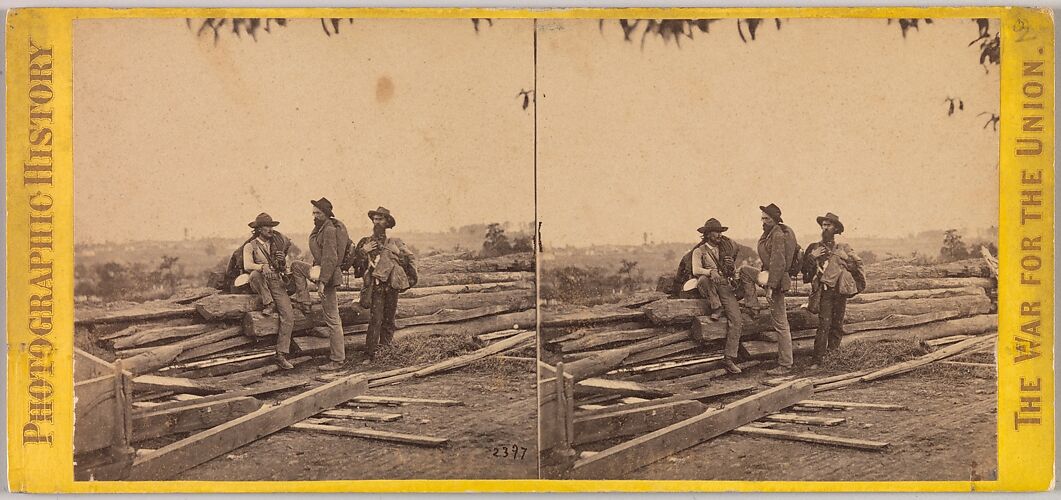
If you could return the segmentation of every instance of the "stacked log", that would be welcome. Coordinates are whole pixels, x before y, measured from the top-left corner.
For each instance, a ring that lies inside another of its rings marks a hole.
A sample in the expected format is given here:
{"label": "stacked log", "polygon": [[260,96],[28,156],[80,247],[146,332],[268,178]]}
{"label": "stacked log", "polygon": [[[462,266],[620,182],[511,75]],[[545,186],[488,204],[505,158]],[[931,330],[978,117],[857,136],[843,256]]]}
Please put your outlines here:
{"label": "stacked log", "polygon": [[[278,314],[262,315],[262,303],[256,294],[226,294],[197,289],[189,293],[179,293],[172,301],[133,306],[129,309],[79,317],[77,324],[79,334],[94,337],[100,356],[111,359],[122,358],[124,367],[134,375],[155,374],[193,380],[211,379],[229,388],[272,371],[271,354],[279,328]],[[536,322],[533,254],[527,253],[487,259],[457,258],[449,254],[425,258],[417,286],[402,293],[397,313],[398,339],[436,333],[456,334],[468,337],[515,329],[520,330],[534,329]],[[346,290],[338,293],[340,315],[350,348],[360,348],[370,315],[359,303],[360,291]],[[325,340],[314,336],[325,324],[318,294],[314,292],[309,313],[294,309],[295,352],[303,345],[308,353],[318,351]],[[141,384],[137,396],[148,397],[144,392],[162,392],[160,387]]]}
{"label": "stacked log", "polygon": [[[724,315],[713,321],[705,300],[665,298],[627,308],[619,304],[557,310],[541,308],[541,359],[546,369],[540,372],[540,391],[553,394],[558,367],[571,380],[572,390],[564,396],[573,398],[573,430],[563,439],[542,438],[544,442],[575,449],[576,455],[583,443],[647,433],[702,411],[701,404],[726,394],[728,372],[722,368],[722,349],[729,327]],[[911,340],[933,349],[930,341],[947,337],[962,339],[984,337],[997,329],[995,282],[981,260],[926,266],[886,263],[867,266],[867,289],[847,302],[844,342],[861,341]],[[761,308],[742,307],[742,339],[738,366],[745,369],[777,356],[776,337],[765,301],[760,297]],[[786,307],[797,357],[811,353],[818,317],[807,310],[809,285],[801,284],[787,294]],[[580,423],[599,420],[613,422],[615,429],[591,430]],[[658,401],[658,408],[653,416],[635,411]],[[557,403],[543,400],[543,408]],[[683,402],[681,412],[674,402]],[[712,387],[714,392],[699,392]]]}

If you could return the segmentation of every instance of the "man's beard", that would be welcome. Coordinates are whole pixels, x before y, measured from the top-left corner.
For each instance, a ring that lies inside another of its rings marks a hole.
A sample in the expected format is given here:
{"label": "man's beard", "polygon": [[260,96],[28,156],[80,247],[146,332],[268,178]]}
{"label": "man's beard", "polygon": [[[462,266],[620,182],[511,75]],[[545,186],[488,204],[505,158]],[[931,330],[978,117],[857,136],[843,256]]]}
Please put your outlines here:
{"label": "man's beard", "polygon": [[378,237],[383,237],[386,232],[386,226],[383,224],[373,224],[373,236]]}
{"label": "man's beard", "polygon": [[833,229],[823,229],[821,234],[822,236],[822,241],[826,242],[830,242],[834,241],[835,237],[835,233]]}

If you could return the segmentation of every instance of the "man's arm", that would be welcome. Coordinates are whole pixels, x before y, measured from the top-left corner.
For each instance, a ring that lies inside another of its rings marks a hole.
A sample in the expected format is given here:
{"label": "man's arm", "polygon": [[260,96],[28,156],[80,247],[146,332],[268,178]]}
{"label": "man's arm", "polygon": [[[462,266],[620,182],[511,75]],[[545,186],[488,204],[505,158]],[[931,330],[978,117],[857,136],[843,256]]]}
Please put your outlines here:
{"label": "man's arm", "polygon": [[256,271],[255,270],[264,272],[265,268],[265,264],[259,264],[254,262],[253,253],[253,241],[246,243],[243,247],[243,267],[246,272]]}
{"label": "man's arm", "polygon": [[326,282],[331,279],[339,262],[339,257],[337,245],[336,230],[334,226],[329,225],[320,231],[322,244],[321,259],[320,265],[321,269],[320,278],[322,282]]}
{"label": "man's arm", "polygon": [[703,264],[703,254],[704,250],[703,246],[698,246],[693,250],[691,258],[691,272],[693,276],[712,276],[712,271],[717,271],[712,267],[705,267]]}
{"label": "man's arm", "polygon": [[767,243],[769,251],[769,263],[767,267],[769,274],[767,288],[772,290],[780,288],[782,276],[788,273],[786,262],[786,237],[783,232],[779,230],[774,230]]}

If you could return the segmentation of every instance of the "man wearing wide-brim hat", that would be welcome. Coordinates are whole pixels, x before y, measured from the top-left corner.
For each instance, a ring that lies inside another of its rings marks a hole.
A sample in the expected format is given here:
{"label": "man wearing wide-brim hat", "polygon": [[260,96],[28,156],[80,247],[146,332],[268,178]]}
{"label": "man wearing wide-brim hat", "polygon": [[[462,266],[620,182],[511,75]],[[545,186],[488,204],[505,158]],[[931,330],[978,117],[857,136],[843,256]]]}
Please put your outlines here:
{"label": "man wearing wide-brim hat", "polygon": [[814,363],[811,368],[818,368],[827,352],[839,348],[844,333],[843,328],[847,297],[859,291],[856,276],[864,282],[862,275],[862,261],[848,245],[836,241],[836,237],[844,232],[844,226],[839,217],[831,212],[816,218],[822,232],[822,239],[809,245],[804,255],[802,266],[803,280],[812,283],[812,293],[807,308],[818,315],[819,322],[814,342]]}
{"label": "man wearing wide-brim hat", "polygon": [[355,257],[353,267],[355,277],[362,277],[364,282],[361,293],[361,306],[369,309],[369,325],[366,337],[366,351],[368,363],[374,358],[378,345],[391,345],[396,327],[395,317],[400,293],[416,285],[417,277],[414,255],[401,239],[387,237],[387,230],[396,226],[396,219],[387,208],[381,206],[367,213],[373,225],[373,234],[360,239],[355,248]]}
{"label": "man wearing wide-brim hat", "polygon": [[268,214],[263,212],[247,225],[253,229],[254,237],[243,246],[243,267],[245,272],[249,273],[249,286],[260,298],[264,306],[263,313],[268,316],[278,312],[279,318],[279,329],[276,347],[275,363],[285,370],[295,368],[286,358],[289,353],[294,320],[292,304],[284,280],[286,273],[286,257],[291,245],[289,239],[274,229],[279,223]]}
{"label": "man wearing wide-brim hat", "polygon": [[742,372],[736,363],[742,329],[742,319],[738,300],[735,293],[733,281],[736,277],[734,267],[737,255],[737,245],[722,234],[729,228],[724,226],[716,218],[710,218],[698,230],[702,236],[701,242],[693,249],[690,261],[691,273],[696,281],[696,288],[702,298],[706,299],[711,310],[709,317],[712,321],[718,321],[724,311],[727,320],[726,341],[722,366],[729,372],[735,374]]}
{"label": "man wearing wide-brim hat", "polygon": [[[783,222],[781,209],[774,203],[759,207],[763,232],[757,244],[757,251],[761,264],[761,269],[746,266],[740,270],[741,280],[745,287],[744,298],[747,304],[757,308],[758,304],[755,285],[759,284],[765,288],[770,310],[771,322],[778,338],[778,366],[766,372],[771,375],[784,375],[790,372],[793,366],[793,353],[790,327],[788,322],[785,301],[785,293],[790,289],[792,281],[791,273],[798,273],[798,257],[799,247],[794,231]],[[765,281],[758,283],[759,275],[765,275]]]}
{"label": "man wearing wide-brim hat", "polygon": [[342,264],[350,245],[350,239],[345,225],[335,217],[332,203],[325,197],[318,200],[311,200],[314,227],[309,238],[309,248],[313,259],[312,264],[305,262],[292,262],[292,272],[296,282],[296,300],[303,311],[308,311],[311,300],[308,289],[308,282],[314,283],[321,298],[321,304],[326,325],[329,331],[330,362],[318,368],[329,371],[342,369],[345,358],[345,345],[343,329],[338,307],[337,290],[342,281]]}

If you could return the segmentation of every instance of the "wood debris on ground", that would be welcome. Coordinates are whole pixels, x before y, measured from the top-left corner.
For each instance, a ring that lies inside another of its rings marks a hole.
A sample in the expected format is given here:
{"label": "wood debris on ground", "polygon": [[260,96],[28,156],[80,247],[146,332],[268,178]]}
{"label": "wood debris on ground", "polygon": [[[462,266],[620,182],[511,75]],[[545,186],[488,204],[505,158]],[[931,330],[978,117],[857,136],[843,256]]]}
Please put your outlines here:
{"label": "wood debris on ground", "polygon": [[[403,414],[384,410],[391,405],[461,405],[461,401],[406,398],[393,389],[378,393],[368,391],[412,379],[446,373],[504,353],[523,352],[512,360],[503,360],[530,372],[534,368],[523,360],[534,343],[536,317],[533,254],[525,253],[485,259],[465,259],[446,253],[423,258],[419,285],[400,295],[394,343],[449,336],[475,347],[449,359],[368,373],[345,372],[323,376],[310,366],[327,362],[328,339],[316,336],[324,324],[319,302],[306,314],[296,310],[290,362],[299,366],[280,381],[269,380],[282,371],[272,360],[280,318],[261,314],[262,305],[255,294],[222,294],[215,290],[199,288],[177,293],[172,299],[103,312],[79,311],[76,323],[75,385],[77,426],[75,436],[76,478],[162,480],[269,434],[288,429],[422,446],[445,446],[445,437],[417,436],[389,431],[381,427],[401,419]],[[369,313],[359,305],[358,285],[338,292],[348,358],[355,357],[364,344]],[[362,411],[345,403],[379,406],[381,410]],[[379,429],[364,428],[369,421]]]}
{"label": "wood debris on ground", "polygon": [[[847,303],[844,344],[860,341],[871,343],[902,341],[921,348],[921,356],[882,367],[817,378],[802,374],[773,379],[754,374],[730,375],[722,366],[722,349],[729,325],[725,319],[711,320],[704,300],[664,298],[632,305],[615,304],[586,307],[559,306],[556,311],[543,307],[539,377],[542,472],[544,478],[621,479],[626,473],[725,433],[764,439],[777,439],[871,451],[885,450],[889,443],[781,428],[777,425],[839,429],[847,425],[842,411],[903,411],[902,406],[877,403],[825,401],[812,398],[812,394],[900,375],[938,362],[978,369],[985,364],[949,359],[990,347],[997,336],[997,284],[989,258],[926,266],[887,262],[866,266],[867,290]],[[761,362],[772,366],[778,350],[768,311],[742,308],[743,322],[739,367],[748,372]],[[810,355],[819,318],[805,309],[810,286],[804,283],[788,294],[786,305],[796,359]],[[749,380],[763,383],[767,388],[753,384],[751,393],[740,385]],[[731,385],[746,390],[726,392]],[[717,418],[721,428],[711,424]]]}

